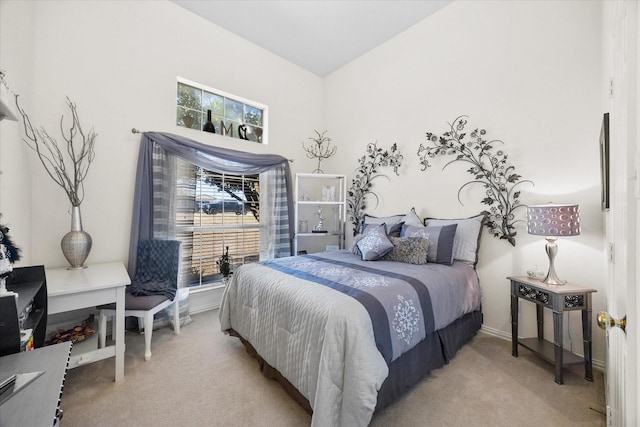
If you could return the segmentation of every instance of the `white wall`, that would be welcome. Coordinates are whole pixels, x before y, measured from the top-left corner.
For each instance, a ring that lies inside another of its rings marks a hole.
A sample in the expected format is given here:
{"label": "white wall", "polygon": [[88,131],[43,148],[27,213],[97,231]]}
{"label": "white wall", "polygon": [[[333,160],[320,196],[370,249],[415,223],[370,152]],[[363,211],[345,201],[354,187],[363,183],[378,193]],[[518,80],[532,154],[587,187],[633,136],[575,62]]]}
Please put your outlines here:
{"label": "white wall", "polygon": [[[603,248],[603,224],[599,206],[598,137],[601,117],[600,2],[456,2],[323,80],[168,2],[76,2],[54,1],[30,3],[0,0],[2,68],[21,94],[33,122],[56,132],[60,115],[65,113],[65,94],[77,103],[82,123],[94,127],[98,135],[95,160],[86,182],[87,195],[82,207],[84,226],[95,242],[88,263],[127,259],[131,204],[139,137],[130,133],[131,128],[178,133],[211,144],[255,152],[276,153],[294,159],[293,173],[313,171],[314,162],[306,158],[300,144],[318,130],[327,129],[339,151],[335,157],[322,163],[324,172],[352,174],[367,143],[378,141],[383,148],[397,142],[405,158],[401,176],[374,184],[382,204],[371,214],[396,214],[415,206],[421,216],[464,217],[481,211],[479,189],[461,193],[464,206],[459,205],[455,193],[468,178],[464,168],[453,166],[441,172],[441,162],[422,173],[415,154],[427,131],[442,132],[460,113],[470,115],[470,126],[484,127],[492,137],[502,139],[518,174],[535,182],[522,198],[523,203],[572,202],[581,204],[583,235],[561,241],[556,267],[561,278],[599,290],[594,297],[594,312],[604,308],[605,254]],[[12,169],[9,192],[6,175],[1,181],[0,209],[19,243],[31,254],[29,264],[67,265],[59,249],[60,238],[69,230],[68,200],[45,173],[32,152],[24,152],[7,137],[2,123],[0,168],[6,167],[6,147],[11,144],[17,162]],[[175,127],[175,77],[179,76],[270,105],[270,143],[268,147]],[[522,274],[535,263],[545,270],[547,263],[543,239],[529,236],[522,224],[518,226],[517,247],[483,234],[478,270],[483,288],[484,328],[506,338],[510,332],[508,276]],[[522,335],[534,335],[534,309],[521,303]],[[581,353],[580,315],[574,312],[569,316],[574,351]],[[604,361],[604,336],[597,327],[594,331],[594,359]],[[34,206],[28,222],[14,206],[24,206],[26,194]],[[33,58],[19,60],[17,53]],[[5,52],[13,52],[9,62]]]}
{"label": "white wall", "polygon": [[[16,265],[31,265],[32,246],[31,241],[31,176],[29,172],[28,160],[32,153],[20,139],[21,122],[4,120],[0,124],[0,211],[2,215],[0,223],[7,225],[10,229],[9,235],[21,250],[21,259]],[[12,93],[21,94],[22,105],[29,108],[33,105],[30,101],[33,78],[33,58],[32,54],[34,39],[34,2],[0,1],[0,69],[6,73],[5,78],[10,88],[6,92],[8,105],[15,110]],[[7,43],[7,41],[19,41],[19,43]]]}
{"label": "white wall", "polygon": [[[24,57],[32,57],[33,86],[21,93],[32,123],[43,126],[52,134],[59,135],[58,123],[62,114],[68,115],[64,96],[76,102],[82,126],[93,127],[98,134],[94,160],[85,183],[86,197],[81,206],[84,229],[93,236],[93,246],[87,264],[127,259],[134,181],[140,136],[130,133],[133,127],[143,130],[173,132],[213,145],[261,153],[275,153],[296,159],[292,168],[304,166],[305,161],[299,145],[322,121],[322,83],[320,78],[202,19],[168,1],[127,1],[87,2],[66,1],[28,2],[31,7],[19,7],[12,1],[2,0],[2,51],[19,49]],[[270,117],[268,146],[177,127],[175,121],[176,75],[269,105]],[[15,193],[30,194],[33,206],[31,225],[32,241],[24,240],[15,226],[15,235],[19,243],[33,253],[29,263],[42,263],[48,266],[67,266],[60,249],[60,239],[70,228],[69,203],[63,191],[46,175],[35,154],[28,151],[28,168],[33,181],[14,180]],[[13,61],[5,63],[8,79],[19,80],[21,69]],[[1,209],[9,211],[18,195],[3,197]],[[25,32],[28,27],[34,40],[32,48],[17,36]],[[2,146],[15,143],[12,138],[3,138]],[[23,20],[33,21],[23,28]]]}
{"label": "white wall", "polygon": [[[381,205],[369,213],[380,216],[407,212],[413,205],[421,216],[455,218],[471,216],[484,209],[481,187],[461,192],[464,207],[457,202],[458,187],[471,179],[464,166],[453,165],[442,171],[446,159],[433,161],[430,169],[422,173],[416,153],[426,131],[441,133],[449,129],[447,124],[463,113],[469,116],[469,128],[486,128],[488,136],[505,141],[504,149],[519,174],[535,183],[535,187],[522,185],[524,204],[577,202],[581,207],[582,235],[560,240],[556,264],[559,277],[599,290],[594,296],[594,313],[605,307],[605,254],[603,248],[603,218],[599,205],[599,161],[598,140],[601,118],[600,2],[478,2],[456,1],[420,23],[327,77],[324,82],[326,126],[341,152],[327,163],[327,169],[341,171],[353,177],[358,157],[362,156],[367,143],[376,142],[386,149],[396,142],[405,158],[399,178],[387,169],[390,182],[381,179],[374,184]],[[508,275],[522,275],[534,264],[546,271],[548,263],[544,248],[544,239],[528,235],[524,223],[519,223],[516,247],[483,233],[478,269],[483,291],[484,328],[499,335],[510,336],[510,304]],[[535,312],[532,304],[521,304],[521,335],[535,336]],[[582,347],[579,311],[569,315],[573,350],[582,355]],[[594,357],[602,363],[604,359],[604,336],[596,326],[594,330]],[[546,335],[552,337],[551,318],[546,318]],[[517,213],[522,220],[526,217],[526,208]],[[565,343],[570,338],[566,330]]]}

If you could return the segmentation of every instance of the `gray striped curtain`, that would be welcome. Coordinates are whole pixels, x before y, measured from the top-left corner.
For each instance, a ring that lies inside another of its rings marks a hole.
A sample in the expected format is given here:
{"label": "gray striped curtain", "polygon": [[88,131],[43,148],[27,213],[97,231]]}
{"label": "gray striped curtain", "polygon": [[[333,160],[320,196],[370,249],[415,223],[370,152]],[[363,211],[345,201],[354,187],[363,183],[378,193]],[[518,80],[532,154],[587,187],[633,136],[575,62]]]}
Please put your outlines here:
{"label": "gray striped curtain", "polygon": [[261,211],[260,260],[290,256],[292,248],[289,236],[289,229],[288,201],[291,199],[287,192],[287,170],[281,165],[259,175],[260,177],[260,188],[265,197],[261,204]]}
{"label": "gray striped curtain", "polygon": [[176,135],[157,132],[145,132],[142,136],[135,184],[128,271],[135,272],[138,241],[155,238],[175,238],[175,185],[177,173],[176,157],[213,172],[241,175],[246,174],[261,174],[261,193],[263,190],[262,181],[267,182],[265,196],[261,195],[261,216],[265,215],[263,234],[260,241],[269,242],[269,246],[261,249],[261,258],[272,258],[292,255],[293,223],[293,203],[291,174],[287,158],[278,155],[245,153],[240,151],[210,146]]}
{"label": "gray striped curtain", "polygon": [[176,194],[175,187],[177,171],[177,158],[159,145],[153,144],[152,152],[153,206],[153,217],[152,221],[153,229],[153,238],[168,240],[175,238],[175,212],[175,204]]}

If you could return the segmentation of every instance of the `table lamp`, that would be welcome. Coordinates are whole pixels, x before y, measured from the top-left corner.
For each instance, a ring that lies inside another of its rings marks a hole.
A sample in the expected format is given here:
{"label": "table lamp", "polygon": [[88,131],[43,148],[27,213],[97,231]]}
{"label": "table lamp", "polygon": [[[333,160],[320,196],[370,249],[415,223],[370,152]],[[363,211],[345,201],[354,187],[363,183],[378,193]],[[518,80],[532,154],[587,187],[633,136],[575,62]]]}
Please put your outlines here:
{"label": "table lamp", "polygon": [[546,252],[549,258],[549,269],[547,275],[541,282],[554,285],[564,285],[566,281],[559,279],[555,271],[554,262],[558,249],[556,243],[557,238],[563,236],[576,236],[580,234],[579,205],[566,205],[548,204],[546,205],[536,205],[527,207],[527,219],[528,233],[534,235],[545,236],[547,241],[546,246]]}

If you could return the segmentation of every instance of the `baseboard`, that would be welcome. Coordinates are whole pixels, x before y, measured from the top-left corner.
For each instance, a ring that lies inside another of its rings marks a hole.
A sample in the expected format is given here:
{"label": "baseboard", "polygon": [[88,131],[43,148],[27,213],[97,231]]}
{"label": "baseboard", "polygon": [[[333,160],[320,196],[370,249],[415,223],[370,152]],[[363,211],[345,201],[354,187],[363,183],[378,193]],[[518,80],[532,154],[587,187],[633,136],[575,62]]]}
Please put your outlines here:
{"label": "baseboard", "polygon": [[221,285],[217,286],[207,287],[199,289],[190,290],[189,297],[189,310],[190,314],[196,314],[202,312],[219,308],[221,303],[223,293],[225,288]]}
{"label": "baseboard", "polygon": [[[492,336],[509,341],[511,341],[511,334],[505,332],[500,330],[488,327],[484,325],[480,328],[480,332]],[[605,372],[605,365],[604,361],[593,359],[592,362],[593,368],[601,372]]]}
{"label": "baseboard", "polygon": [[480,330],[480,332],[505,340],[511,341],[511,334],[505,332],[500,330],[488,327],[485,325],[483,325]]}

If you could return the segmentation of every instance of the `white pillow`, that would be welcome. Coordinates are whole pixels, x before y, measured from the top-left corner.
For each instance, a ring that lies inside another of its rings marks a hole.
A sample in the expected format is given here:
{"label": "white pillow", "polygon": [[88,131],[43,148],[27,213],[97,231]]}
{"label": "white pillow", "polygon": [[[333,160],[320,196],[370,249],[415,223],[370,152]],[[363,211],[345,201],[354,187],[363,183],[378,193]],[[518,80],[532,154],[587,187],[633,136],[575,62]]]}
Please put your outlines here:
{"label": "white pillow", "polygon": [[462,219],[435,219],[429,218],[425,219],[425,226],[440,226],[444,225],[457,224],[453,247],[453,255],[454,259],[459,260],[474,266],[477,262],[478,257],[479,241],[485,216],[484,214],[480,214],[473,217]]}

